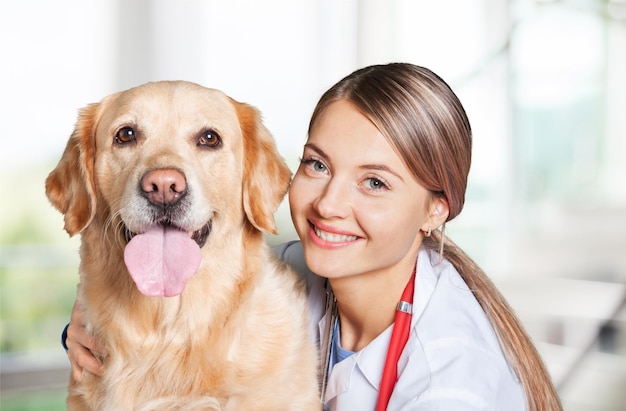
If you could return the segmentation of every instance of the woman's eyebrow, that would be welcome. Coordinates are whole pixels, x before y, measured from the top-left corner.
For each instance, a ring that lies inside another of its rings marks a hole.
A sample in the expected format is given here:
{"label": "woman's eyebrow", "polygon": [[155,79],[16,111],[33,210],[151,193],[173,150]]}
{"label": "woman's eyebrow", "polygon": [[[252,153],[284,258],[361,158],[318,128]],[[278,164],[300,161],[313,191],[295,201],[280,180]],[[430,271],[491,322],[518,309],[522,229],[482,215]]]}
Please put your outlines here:
{"label": "woman's eyebrow", "polygon": [[327,158],[328,158],[328,155],[320,148],[313,143],[307,143],[303,146],[306,148],[308,148],[314,151],[322,157]]}
{"label": "woman's eyebrow", "polygon": [[395,176],[403,182],[404,182],[404,179],[397,173],[385,165],[377,164],[365,164],[358,167],[365,170],[369,170],[384,171],[389,173]]}

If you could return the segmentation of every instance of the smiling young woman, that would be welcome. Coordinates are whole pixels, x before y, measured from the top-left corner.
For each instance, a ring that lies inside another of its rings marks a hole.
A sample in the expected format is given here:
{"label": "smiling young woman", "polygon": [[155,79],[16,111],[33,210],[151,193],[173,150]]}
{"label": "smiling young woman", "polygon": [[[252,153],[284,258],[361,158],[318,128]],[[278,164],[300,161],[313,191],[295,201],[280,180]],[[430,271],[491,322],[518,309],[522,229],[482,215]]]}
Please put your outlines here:
{"label": "smiling young woman", "polygon": [[371,355],[379,346],[393,348],[392,331],[399,299],[416,271],[410,331],[402,348],[390,399],[378,400],[379,408],[399,409],[411,403],[411,409],[454,409],[561,410],[560,402],[541,358],[504,298],[471,258],[444,235],[445,222],[457,216],[463,207],[471,156],[472,137],[470,125],[461,103],[447,84],[430,70],[410,64],[398,63],[363,68],[342,79],[323,95],[313,113],[301,163],[290,188],[291,213],[309,270],[327,279],[331,301],[326,315],[331,323],[328,334],[321,336],[321,345],[328,353],[324,399],[327,409],[343,409],[358,404],[371,409],[381,383],[379,369],[369,377],[373,362],[380,368],[387,350]]}

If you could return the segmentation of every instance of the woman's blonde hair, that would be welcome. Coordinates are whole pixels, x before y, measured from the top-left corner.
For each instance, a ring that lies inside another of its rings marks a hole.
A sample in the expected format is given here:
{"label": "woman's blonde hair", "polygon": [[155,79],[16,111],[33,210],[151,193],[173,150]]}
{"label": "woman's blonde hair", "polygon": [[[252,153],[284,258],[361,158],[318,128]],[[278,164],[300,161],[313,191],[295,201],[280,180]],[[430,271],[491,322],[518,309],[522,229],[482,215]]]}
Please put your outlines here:
{"label": "woman's blonde hair", "polygon": [[[313,113],[309,126],[309,132],[316,120],[331,103],[338,100],[348,100],[373,122],[397,152],[420,184],[426,188],[435,196],[442,196],[447,200],[449,207],[448,221],[457,216],[463,208],[471,159],[472,137],[470,125],[465,111],[457,97],[445,81],[428,69],[407,63],[392,63],[384,65],[376,65],[357,70],[334,85],[322,96]],[[451,262],[463,278],[492,323],[507,358],[525,390],[529,410],[562,410],[560,401],[546,368],[525,330],[509,305],[485,273],[468,255],[445,236],[442,232],[434,231],[431,236],[423,238],[423,246],[440,251],[444,257]]]}

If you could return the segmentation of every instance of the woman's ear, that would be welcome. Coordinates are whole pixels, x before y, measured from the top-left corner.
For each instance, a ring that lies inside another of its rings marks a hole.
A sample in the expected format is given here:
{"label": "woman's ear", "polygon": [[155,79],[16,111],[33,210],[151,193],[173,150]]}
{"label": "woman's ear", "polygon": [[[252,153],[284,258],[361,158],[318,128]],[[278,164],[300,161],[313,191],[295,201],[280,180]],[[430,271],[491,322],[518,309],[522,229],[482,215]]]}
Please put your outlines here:
{"label": "woman's ear", "polygon": [[448,202],[446,198],[442,196],[434,196],[431,201],[429,207],[429,214],[428,218],[425,223],[422,227],[422,231],[428,233],[433,230],[439,227],[446,222],[449,215],[449,206]]}

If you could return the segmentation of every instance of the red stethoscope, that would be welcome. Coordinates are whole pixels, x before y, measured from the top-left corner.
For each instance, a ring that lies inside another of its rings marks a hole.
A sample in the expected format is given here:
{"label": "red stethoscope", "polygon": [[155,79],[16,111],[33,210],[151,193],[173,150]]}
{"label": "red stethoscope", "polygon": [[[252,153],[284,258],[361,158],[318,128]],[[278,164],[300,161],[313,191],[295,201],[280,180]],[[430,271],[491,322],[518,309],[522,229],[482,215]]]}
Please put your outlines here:
{"label": "red stethoscope", "polygon": [[403,292],[401,299],[397,306],[395,320],[386,358],[379,390],[379,394],[376,407],[376,411],[385,411],[398,378],[397,366],[398,360],[408,340],[412,316],[412,307],[416,274],[414,269],[413,273]]}
{"label": "red stethoscope", "polygon": [[[397,306],[395,320],[383,370],[376,407],[376,411],[385,411],[398,378],[397,366],[398,360],[408,340],[412,315],[412,307],[416,272],[414,268],[413,273],[408,282],[404,290],[400,301]],[[322,379],[322,402],[325,395],[326,383],[329,371],[328,366],[330,355],[330,341],[329,344]],[[327,308],[331,308],[331,325],[336,317],[337,310],[336,301],[331,291],[327,297]]]}

